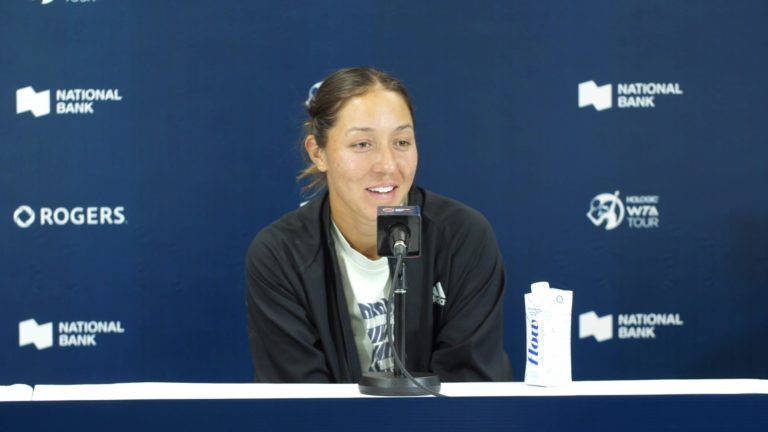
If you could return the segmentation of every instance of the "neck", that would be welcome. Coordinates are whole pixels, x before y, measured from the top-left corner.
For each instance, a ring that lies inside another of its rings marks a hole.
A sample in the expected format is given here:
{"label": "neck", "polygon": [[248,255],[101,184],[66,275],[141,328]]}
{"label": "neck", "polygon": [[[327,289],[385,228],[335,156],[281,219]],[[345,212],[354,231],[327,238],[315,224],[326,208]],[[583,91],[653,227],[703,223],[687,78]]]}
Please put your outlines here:
{"label": "neck", "polygon": [[377,231],[376,221],[367,220],[345,217],[341,215],[335,215],[333,211],[333,201],[331,201],[331,218],[351,247],[365,256],[369,259],[374,260],[380,258],[377,254],[377,237],[376,239]]}

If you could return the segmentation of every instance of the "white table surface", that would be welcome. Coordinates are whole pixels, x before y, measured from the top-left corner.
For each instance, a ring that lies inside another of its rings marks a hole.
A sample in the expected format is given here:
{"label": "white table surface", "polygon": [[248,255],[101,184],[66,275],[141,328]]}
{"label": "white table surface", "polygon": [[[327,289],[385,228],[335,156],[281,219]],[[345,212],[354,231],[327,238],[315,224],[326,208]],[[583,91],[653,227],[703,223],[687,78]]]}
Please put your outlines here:
{"label": "white table surface", "polygon": [[32,400],[33,393],[33,389],[31,386],[24,384],[13,384],[15,385],[0,386],[0,402],[7,401],[28,401]]}
{"label": "white table surface", "polygon": [[[89,400],[149,400],[172,399],[270,399],[303,398],[349,398],[372,397],[360,394],[356,384],[226,384],[141,382],[133,383],[66,385],[37,385],[33,388],[27,385],[0,386],[0,401],[66,401]],[[547,388],[530,386],[520,382],[492,383],[443,383],[441,392],[449,396],[518,396],[525,397],[548,396],[586,396],[641,395],[718,394],[768,394],[768,380],[748,379],[717,379],[713,380],[672,380],[578,381],[562,387]]]}

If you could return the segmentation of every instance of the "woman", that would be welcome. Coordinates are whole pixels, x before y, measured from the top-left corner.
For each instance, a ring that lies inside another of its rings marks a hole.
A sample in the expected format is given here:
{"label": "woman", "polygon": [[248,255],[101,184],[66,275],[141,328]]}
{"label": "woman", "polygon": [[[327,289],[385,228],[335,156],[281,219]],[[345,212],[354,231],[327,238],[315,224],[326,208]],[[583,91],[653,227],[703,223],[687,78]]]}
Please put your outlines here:
{"label": "woman", "polygon": [[417,151],[410,98],[402,83],[390,75],[371,68],[340,69],[325,80],[309,103],[304,145],[310,163],[299,178],[312,178],[309,187],[327,190],[302,207],[282,217],[256,235],[246,257],[246,303],[255,379],[260,382],[359,382],[362,372],[392,370],[392,349],[386,341],[386,317],[390,280],[390,263],[376,254],[376,215],[378,205],[420,205],[422,220],[422,257],[407,262],[406,367],[412,371],[433,371],[444,381],[511,380],[511,369],[502,345],[502,309],[505,278],[503,264],[491,227],[482,215],[460,203],[412,186],[417,164]]}

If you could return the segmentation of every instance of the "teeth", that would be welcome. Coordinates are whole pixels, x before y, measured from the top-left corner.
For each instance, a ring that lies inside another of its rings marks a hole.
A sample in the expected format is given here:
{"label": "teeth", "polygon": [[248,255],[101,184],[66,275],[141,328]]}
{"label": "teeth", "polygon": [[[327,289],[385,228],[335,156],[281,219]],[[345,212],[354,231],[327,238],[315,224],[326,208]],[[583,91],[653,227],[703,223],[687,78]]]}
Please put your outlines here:
{"label": "teeth", "polygon": [[393,190],[394,188],[394,186],[389,186],[385,187],[382,187],[368,188],[368,190],[373,191],[379,193],[387,193]]}

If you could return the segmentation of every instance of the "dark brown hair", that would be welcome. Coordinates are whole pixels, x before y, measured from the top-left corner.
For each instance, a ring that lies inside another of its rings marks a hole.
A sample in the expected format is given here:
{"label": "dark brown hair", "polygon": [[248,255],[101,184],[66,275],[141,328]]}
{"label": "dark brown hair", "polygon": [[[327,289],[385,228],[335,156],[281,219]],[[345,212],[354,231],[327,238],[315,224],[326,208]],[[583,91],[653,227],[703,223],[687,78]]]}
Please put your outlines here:
{"label": "dark brown hair", "polygon": [[303,143],[308,135],[314,135],[317,145],[324,149],[327,143],[328,132],[336,123],[340,111],[349,99],[362,95],[376,87],[401,94],[412,115],[413,110],[408,91],[402,82],[388,73],[369,67],[356,67],[337,70],[325,79],[307,105],[308,118],[304,123],[304,140],[302,140],[302,151],[306,159],[306,166],[296,178],[300,181],[308,177],[311,180],[301,189],[304,193],[320,191],[326,184],[326,173],[319,171],[303,149]]}

